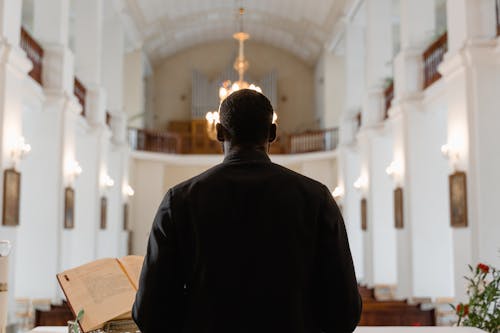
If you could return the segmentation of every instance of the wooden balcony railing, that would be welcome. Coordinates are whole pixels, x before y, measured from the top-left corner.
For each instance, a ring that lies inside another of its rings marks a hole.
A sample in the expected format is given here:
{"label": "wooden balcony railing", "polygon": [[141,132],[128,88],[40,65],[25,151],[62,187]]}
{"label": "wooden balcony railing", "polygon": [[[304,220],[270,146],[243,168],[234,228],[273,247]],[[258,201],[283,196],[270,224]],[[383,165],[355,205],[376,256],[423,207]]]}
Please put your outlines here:
{"label": "wooden balcony railing", "polygon": [[129,128],[129,143],[132,149],[135,150],[164,153],[175,154],[189,153],[190,141],[181,134],[179,133],[165,132],[145,129]]}
{"label": "wooden balcony railing", "polygon": [[80,115],[85,116],[85,112],[86,110],[85,106],[86,94],[86,88],[82,83],[77,77],[74,77],[74,94],[77,98],[82,107],[82,111]]}
{"label": "wooden balcony railing", "polygon": [[112,115],[108,112],[106,112],[106,124],[108,127],[112,127],[111,126]]}
{"label": "wooden balcony railing", "polygon": [[42,83],[42,71],[43,67],[42,64],[44,52],[43,49],[37,41],[31,37],[31,36],[25,29],[21,27],[20,46],[26,53],[27,57],[32,61],[33,67],[29,74],[33,79],[41,85]]}
{"label": "wooden balcony railing", "polygon": [[389,110],[391,106],[393,98],[394,98],[394,83],[392,80],[391,82],[387,87],[384,92],[385,104],[385,108],[384,119],[387,119],[389,116]]}
{"label": "wooden balcony railing", "polygon": [[334,129],[329,129],[314,131],[309,131],[302,133],[289,135],[289,146],[285,153],[292,154],[312,152],[327,151],[333,150],[337,148],[338,142],[338,128],[332,128]]}
{"label": "wooden balcony railing", "polygon": [[424,68],[424,84],[423,89],[427,88],[441,77],[440,73],[438,71],[438,65],[442,62],[444,55],[447,51],[448,45],[447,33],[446,32],[429,46],[423,54]]}
{"label": "wooden balcony railing", "polygon": [[[129,128],[128,134],[130,147],[134,150],[175,154],[191,154],[195,153],[193,149],[193,139],[190,134],[141,129],[133,128]],[[314,131],[309,131],[297,134],[286,135],[282,135],[277,143],[274,143],[271,147],[272,153],[281,154],[292,154],[323,151],[328,151],[336,149],[338,144],[338,128]],[[202,153],[197,150],[196,153]],[[209,154],[214,152],[205,152]]]}
{"label": "wooden balcony railing", "polygon": [[362,124],[362,112],[358,112],[356,116],[356,120],[357,130],[359,130],[361,128]]}
{"label": "wooden balcony railing", "polygon": [[496,10],[496,24],[497,36],[500,36],[500,0],[495,0]]}

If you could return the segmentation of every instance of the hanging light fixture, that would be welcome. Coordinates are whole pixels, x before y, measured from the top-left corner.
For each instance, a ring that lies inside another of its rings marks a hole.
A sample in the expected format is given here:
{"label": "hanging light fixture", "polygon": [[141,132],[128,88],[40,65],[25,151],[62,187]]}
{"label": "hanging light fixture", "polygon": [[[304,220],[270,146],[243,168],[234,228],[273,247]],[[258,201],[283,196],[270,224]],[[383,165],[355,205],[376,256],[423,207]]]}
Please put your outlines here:
{"label": "hanging light fixture", "polygon": [[[249,67],[249,63],[244,54],[244,42],[250,38],[250,34],[243,31],[243,15],[245,11],[244,8],[239,8],[239,15],[240,31],[234,34],[233,33],[233,38],[237,40],[239,44],[239,48],[238,55],[234,63],[234,68],[238,73],[239,77],[238,81],[232,83],[230,80],[224,81],[219,89],[219,95],[220,103],[232,93],[241,89],[250,89],[262,93],[262,89],[258,86],[252,83],[249,83],[244,80],[244,75]],[[219,110],[207,112],[206,116],[207,124],[207,132],[210,139],[216,140],[216,124],[219,123]],[[273,123],[275,123],[277,119],[277,114],[273,113]]]}

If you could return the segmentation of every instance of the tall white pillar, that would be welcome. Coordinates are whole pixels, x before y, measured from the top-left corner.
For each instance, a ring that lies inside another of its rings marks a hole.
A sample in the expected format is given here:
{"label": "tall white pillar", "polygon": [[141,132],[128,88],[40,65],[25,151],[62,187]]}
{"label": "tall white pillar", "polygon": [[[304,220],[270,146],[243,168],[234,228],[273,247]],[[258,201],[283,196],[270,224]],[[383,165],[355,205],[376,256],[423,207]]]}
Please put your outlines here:
{"label": "tall white pillar", "polygon": [[125,178],[128,158],[128,147],[126,139],[126,116],[123,106],[124,50],[124,28],[121,18],[111,3],[104,1],[105,11],[103,26],[102,68],[101,77],[102,83],[106,91],[106,108],[111,116],[111,142],[105,137],[101,137],[101,177],[107,173],[114,181],[114,185],[110,188],[101,190],[101,195],[107,198],[108,205],[107,226],[105,230],[99,230],[97,237],[97,253],[99,257],[106,256],[118,256],[124,240],[123,221],[123,206],[124,202],[123,185],[129,181]]}
{"label": "tall white pillar", "polygon": [[317,116],[321,121],[321,128],[327,128],[339,127],[340,122],[340,116],[344,109],[345,91],[344,56],[335,52],[331,52],[325,49],[319,59],[316,68],[315,72],[316,112]]}
{"label": "tall white pillar", "polygon": [[[27,74],[31,67],[31,63],[19,46],[19,41],[21,22],[21,1],[1,0],[0,5],[0,163],[1,167],[0,174],[0,184],[4,183],[4,170],[15,167],[15,161],[12,157],[12,152],[16,150],[23,135],[22,120],[22,97],[23,81],[27,78]],[[18,254],[19,238],[18,227],[0,225],[1,238],[11,241],[13,248],[9,259],[8,298],[8,307],[9,311],[8,322],[12,321],[14,313],[14,292],[16,283],[15,274],[16,266],[20,258]],[[3,191],[0,191],[0,207],[4,210],[3,203]],[[0,316],[4,316],[3,312]]]}
{"label": "tall white pillar", "polygon": [[124,109],[127,119],[133,119],[130,124],[131,127],[144,128],[146,116],[143,114],[146,112],[145,107],[145,78],[144,53],[141,48],[126,53],[124,61]]}
{"label": "tall white pillar", "polygon": [[500,119],[497,108],[500,71],[499,53],[495,52],[496,40],[495,5],[493,1],[481,0],[447,1],[449,51],[440,67],[446,86],[448,116],[447,143],[458,156],[457,160],[450,163],[451,169],[467,172],[467,184],[468,226],[464,228],[452,228],[454,265],[455,293],[458,302],[465,298],[465,281],[462,276],[469,274],[467,264],[476,265],[480,260],[499,266],[497,236],[500,232],[498,222],[497,203],[495,199],[500,195],[500,176],[495,172],[500,166],[500,149],[492,142],[499,142],[500,136],[497,125]]}
{"label": "tall white pillar", "polygon": [[[446,163],[439,151],[440,142],[445,135],[445,109],[438,105],[431,105],[423,99],[422,91],[423,85],[423,62],[422,55],[435,34],[435,0],[427,0],[416,2],[409,0],[402,0],[400,4],[401,8],[401,50],[395,60],[395,96],[390,113],[390,119],[394,135],[393,159],[398,168],[397,180],[394,186],[401,186],[403,190],[403,228],[397,229],[398,277],[398,288],[397,293],[400,298],[417,297],[453,297],[453,282],[451,265],[452,259],[450,250],[451,236],[448,224],[449,217],[447,202]],[[439,87],[440,81],[433,86],[433,93],[439,93]],[[426,161],[432,168],[423,166],[422,161]],[[431,255],[434,260],[428,260]]]}
{"label": "tall white pillar", "polygon": [[392,217],[393,204],[390,178],[385,173],[385,169],[390,162],[391,137],[386,130],[383,122],[385,107],[383,92],[384,92],[386,79],[392,75],[390,66],[393,51],[392,34],[392,1],[388,0],[366,2],[365,53],[365,86],[364,103],[362,113],[362,126],[358,136],[361,158],[360,177],[362,184],[362,195],[367,204],[367,227],[363,233],[364,255],[364,282],[370,287],[381,285],[388,285],[395,286],[397,282],[396,269],[396,243]]}
{"label": "tall white pillar", "polygon": [[391,63],[393,56],[392,29],[393,25],[392,20],[392,0],[381,0],[379,1],[370,1],[366,2],[366,19],[365,42],[365,90],[363,114],[363,126],[370,126],[375,125],[383,120],[385,111],[383,99],[383,94],[385,87],[385,79],[392,77],[392,68]]}
{"label": "tall white pillar", "polygon": [[103,29],[103,0],[77,0],[74,2],[75,18],[75,75],[82,81],[86,88],[87,93],[86,104],[86,112],[85,116],[88,122],[93,126],[105,124],[105,112],[106,104],[104,91],[101,84],[102,61]]}
{"label": "tall white pillar", "polygon": [[342,209],[342,213],[345,223],[357,279],[360,283],[364,280],[363,243],[363,236],[361,228],[360,202],[361,198],[361,194],[352,187],[359,174],[360,170],[359,152],[355,145],[341,145],[338,150],[338,186],[343,194],[337,200]]}
{"label": "tall white pillar", "polygon": [[[50,218],[43,221],[45,225],[45,238],[48,244],[43,252],[32,244],[26,244],[26,251],[30,251],[30,256],[42,256],[41,262],[46,263],[45,269],[32,272],[33,268],[27,267],[17,273],[29,276],[44,274],[50,275],[53,282],[52,297],[57,298],[63,296],[53,278],[56,273],[70,267],[73,248],[73,239],[77,237],[73,229],[64,229],[64,189],[71,184],[74,163],[76,159],[75,138],[76,124],[80,116],[81,107],[73,93],[74,69],[74,57],[68,46],[69,14],[69,0],[46,0],[34,2],[34,36],[41,43],[44,50],[42,83],[45,94],[44,109],[40,117],[40,125],[35,128],[33,135],[45,144],[39,146],[50,159],[46,160],[45,169],[38,168],[39,176],[43,181],[39,184],[43,189],[44,196],[38,198],[37,206],[43,203],[39,212],[31,212],[31,223],[39,223],[38,213]],[[26,289],[33,282],[26,281]],[[75,223],[85,223],[85,221],[75,221]],[[54,250],[52,243],[57,246]]]}
{"label": "tall white pillar", "polygon": [[340,126],[340,143],[338,151],[338,186],[343,194],[340,199],[352,254],[357,278],[361,283],[364,279],[363,245],[363,233],[361,229],[360,208],[361,195],[353,186],[360,173],[360,155],[357,147],[356,136],[358,128],[356,117],[361,110],[364,82],[364,29],[360,24],[353,22],[347,22],[345,29],[345,53],[344,57],[345,75],[345,103]]}
{"label": "tall white pillar", "polygon": [[82,174],[75,182],[75,199],[76,219],[81,220],[88,220],[92,223],[78,224],[74,227],[80,236],[74,243],[75,249],[72,259],[72,265],[79,265],[99,257],[97,237],[100,231],[100,223],[101,197],[103,173],[102,169],[106,162],[106,151],[109,145],[110,130],[106,123],[106,91],[102,83],[102,72],[103,68],[102,61],[104,25],[104,0],[77,0],[73,2],[75,15],[74,25],[75,65],[75,76],[82,82],[86,89],[85,110],[85,120],[89,128],[77,132],[77,156],[83,170]]}

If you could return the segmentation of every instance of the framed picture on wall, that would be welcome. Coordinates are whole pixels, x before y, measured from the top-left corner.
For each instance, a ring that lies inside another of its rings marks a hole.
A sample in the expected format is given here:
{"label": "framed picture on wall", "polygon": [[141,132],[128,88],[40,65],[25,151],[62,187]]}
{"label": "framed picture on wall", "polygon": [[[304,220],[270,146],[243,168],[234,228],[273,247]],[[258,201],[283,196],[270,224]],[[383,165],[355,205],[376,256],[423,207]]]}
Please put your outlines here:
{"label": "framed picture on wall", "polygon": [[65,195],[64,216],[64,228],[66,229],[70,229],[74,228],[74,189],[70,187],[66,187],[65,190]]}
{"label": "framed picture on wall", "polygon": [[363,231],[366,231],[367,229],[367,201],[364,197],[361,201],[361,227]]}
{"label": "framed picture on wall", "polygon": [[106,229],[107,223],[107,198],[105,197],[101,197],[100,212],[100,229]]}
{"label": "framed picture on wall", "polygon": [[126,231],[128,230],[128,203],[124,203],[123,208],[123,230]]}
{"label": "framed picture on wall", "polygon": [[394,212],[395,228],[398,229],[403,229],[404,225],[404,223],[403,216],[404,218],[403,209],[403,190],[400,186],[394,190]]}
{"label": "framed picture on wall", "polygon": [[2,225],[7,226],[15,226],[19,225],[20,196],[20,186],[21,174],[14,169],[6,169],[4,172],[3,204],[3,210]]}
{"label": "framed picture on wall", "polygon": [[467,195],[466,180],[466,176],[465,172],[456,172],[449,176],[449,187],[450,207],[450,211],[451,227],[467,227],[468,223],[467,216]]}

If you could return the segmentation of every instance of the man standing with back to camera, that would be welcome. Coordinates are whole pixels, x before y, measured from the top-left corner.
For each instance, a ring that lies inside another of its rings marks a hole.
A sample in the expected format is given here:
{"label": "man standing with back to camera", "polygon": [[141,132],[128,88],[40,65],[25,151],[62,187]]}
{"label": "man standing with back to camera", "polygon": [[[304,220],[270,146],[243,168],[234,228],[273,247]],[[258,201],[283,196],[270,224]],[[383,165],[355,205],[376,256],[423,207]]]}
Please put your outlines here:
{"label": "man standing with back to camera", "polygon": [[153,223],[132,315],[142,333],[240,333],[315,333],[324,332],[351,333],[359,322],[362,305],[358,290],[344,223],[338,208],[326,186],[271,162],[267,154],[269,144],[276,138],[276,125],[272,123],[273,109],[268,99],[260,93],[250,90],[240,90],[227,97],[220,106],[220,122],[217,126],[217,138],[222,143],[225,157],[223,162],[205,172],[170,189],[161,203]]}

